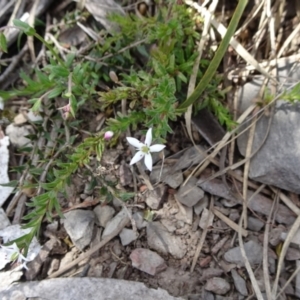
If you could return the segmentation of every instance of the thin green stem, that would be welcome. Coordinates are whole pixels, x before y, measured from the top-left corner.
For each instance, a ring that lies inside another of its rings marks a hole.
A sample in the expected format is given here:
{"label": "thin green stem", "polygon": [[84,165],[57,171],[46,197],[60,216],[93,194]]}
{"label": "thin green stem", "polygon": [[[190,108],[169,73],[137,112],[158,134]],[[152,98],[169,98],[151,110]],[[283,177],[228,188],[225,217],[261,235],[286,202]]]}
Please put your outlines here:
{"label": "thin green stem", "polygon": [[191,105],[200,98],[201,95],[213,77],[216,71],[224,56],[231,39],[235,32],[241,17],[248,2],[248,0],[239,0],[238,4],[231,20],[226,33],[221,43],[214,56],[214,57],[201,80],[197,86],[192,94],[178,107],[177,112],[183,112]]}
{"label": "thin green stem", "polygon": [[61,65],[65,67],[65,63],[64,62],[54,50],[52,46],[41,36],[37,33],[34,33],[34,36],[44,44],[48,49]]}

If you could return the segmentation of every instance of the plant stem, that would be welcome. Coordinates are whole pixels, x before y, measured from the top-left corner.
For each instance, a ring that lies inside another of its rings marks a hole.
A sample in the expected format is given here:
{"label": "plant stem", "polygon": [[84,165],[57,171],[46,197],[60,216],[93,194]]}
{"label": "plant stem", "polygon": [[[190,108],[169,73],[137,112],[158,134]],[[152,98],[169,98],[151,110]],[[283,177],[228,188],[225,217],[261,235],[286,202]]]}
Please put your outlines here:
{"label": "plant stem", "polygon": [[204,75],[192,94],[176,109],[180,112],[184,112],[187,108],[200,98],[201,95],[213,77],[220,63],[224,56],[231,39],[235,32],[241,17],[248,2],[248,0],[239,0],[238,4],[231,20],[226,33],[220,45],[215,54],[213,59],[209,65]]}

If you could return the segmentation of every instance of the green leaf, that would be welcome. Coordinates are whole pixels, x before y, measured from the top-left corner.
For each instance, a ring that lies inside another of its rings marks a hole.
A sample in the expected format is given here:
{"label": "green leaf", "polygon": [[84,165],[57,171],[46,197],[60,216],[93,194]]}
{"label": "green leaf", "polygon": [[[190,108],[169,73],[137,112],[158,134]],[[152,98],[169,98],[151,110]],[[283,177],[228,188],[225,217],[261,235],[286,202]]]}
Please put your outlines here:
{"label": "green leaf", "polygon": [[48,97],[49,99],[54,98],[60,95],[61,95],[64,90],[64,88],[62,87],[57,87],[53,89],[52,89],[50,93],[49,91]]}
{"label": "green leaf", "polygon": [[36,32],[34,28],[31,27],[26,23],[18,19],[15,19],[13,22],[16,27],[17,27],[25,33],[26,35],[31,36],[35,35]]}
{"label": "green leaf", "polygon": [[7,187],[14,187],[14,188],[18,186],[19,182],[18,180],[13,180],[7,183],[1,183],[0,186]]}
{"label": "green leaf", "polygon": [[70,110],[71,114],[73,117],[74,119],[77,111],[77,101],[74,95],[71,95],[69,99],[70,103]]}
{"label": "green leaf", "polygon": [[40,111],[41,106],[42,102],[42,99],[40,98],[38,98],[36,102],[35,100],[35,102],[31,109],[33,113],[34,112],[35,113]]}
{"label": "green leaf", "polygon": [[6,53],[7,53],[7,41],[5,36],[4,33],[0,32],[0,51],[2,51]]}

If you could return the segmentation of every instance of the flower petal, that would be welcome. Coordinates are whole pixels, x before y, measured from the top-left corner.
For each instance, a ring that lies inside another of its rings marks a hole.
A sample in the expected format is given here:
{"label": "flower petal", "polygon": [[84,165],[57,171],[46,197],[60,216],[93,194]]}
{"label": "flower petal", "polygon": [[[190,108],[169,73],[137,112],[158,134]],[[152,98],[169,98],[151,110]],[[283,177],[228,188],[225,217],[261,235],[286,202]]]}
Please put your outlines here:
{"label": "flower petal", "polygon": [[157,144],[155,145],[150,146],[150,152],[159,152],[165,148],[166,147],[165,145]]}
{"label": "flower petal", "polygon": [[130,163],[130,165],[132,165],[136,163],[142,159],[144,156],[146,154],[141,151],[138,151],[131,160]]}
{"label": "flower petal", "polygon": [[151,171],[152,171],[152,164],[153,166],[152,158],[151,154],[145,154],[145,164],[148,170]]}
{"label": "flower petal", "polygon": [[146,134],[145,145],[149,147],[150,147],[150,146],[152,142],[152,128],[149,128]]}
{"label": "flower petal", "polygon": [[143,145],[144,147],[144,144],[140,142],[140,141],[135,138],[129,137],[127,137],[127,139],[128,143],[140,150]]}

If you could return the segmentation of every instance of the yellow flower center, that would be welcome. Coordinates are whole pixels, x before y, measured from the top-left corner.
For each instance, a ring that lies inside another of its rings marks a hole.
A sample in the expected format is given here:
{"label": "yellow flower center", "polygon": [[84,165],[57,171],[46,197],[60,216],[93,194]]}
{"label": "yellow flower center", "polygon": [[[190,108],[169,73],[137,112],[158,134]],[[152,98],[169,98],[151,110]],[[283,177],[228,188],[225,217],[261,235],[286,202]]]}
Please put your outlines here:
{"label": "yellow flower center", "polygon": [[146,154],[148,154],[150,150],[149,147],[148,147],[145,145],[141,147],[141,151]]}

